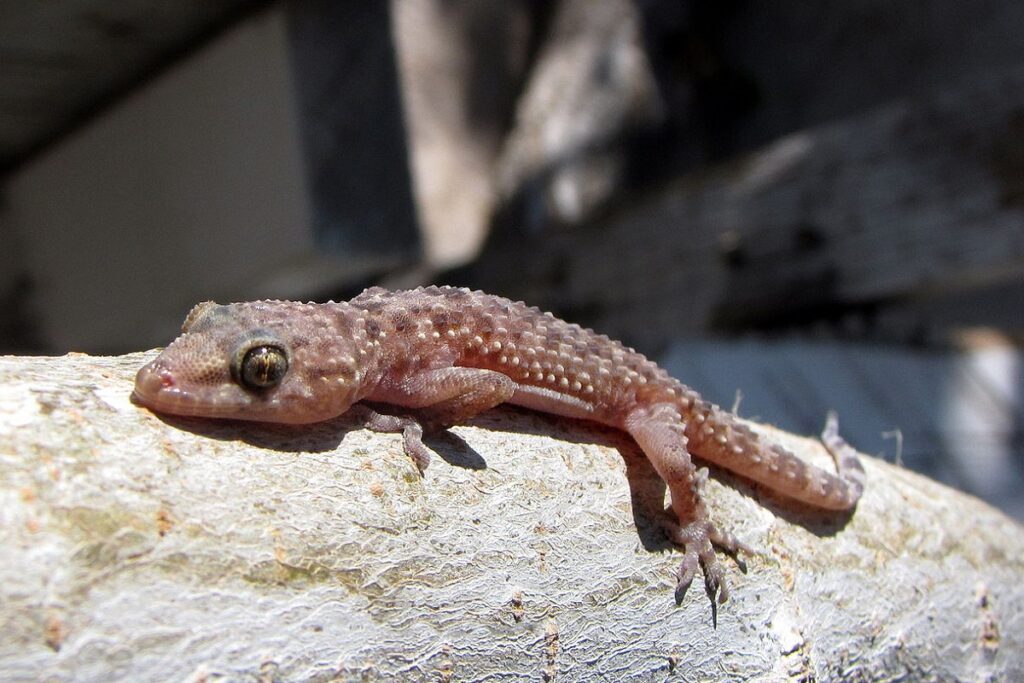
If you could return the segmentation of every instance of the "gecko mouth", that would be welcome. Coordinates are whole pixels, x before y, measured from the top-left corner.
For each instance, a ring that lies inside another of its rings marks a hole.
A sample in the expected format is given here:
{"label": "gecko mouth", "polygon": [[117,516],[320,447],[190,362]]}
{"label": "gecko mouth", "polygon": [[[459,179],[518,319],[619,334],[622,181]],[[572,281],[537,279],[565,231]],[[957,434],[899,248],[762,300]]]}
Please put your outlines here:
{"label": "gecko mouth", "polygon": [[342,408],[328,404],[313,406],[301,403],[291,409],[273,392],[248,392],[230,382],[211,385],[204,384],[194,387],[187,381],[180,381],[161,359],[157,358],[138,371],[132,396],[134,402],[155,412],[181,416],[227,419],[255,422],[271,422],[293,424],[304,424],[321,421],[333,417],[343,412],[347,405]]}
{"label": "gecko mouth", "polygon": [[230,403],[200,400],[194,392],[190,392],[180,387],[169,370],[157,362],[146,364],[138,371],[132,396],[136,402],[155,411],[179,415],[213,417],[235,417],[238,411]]}

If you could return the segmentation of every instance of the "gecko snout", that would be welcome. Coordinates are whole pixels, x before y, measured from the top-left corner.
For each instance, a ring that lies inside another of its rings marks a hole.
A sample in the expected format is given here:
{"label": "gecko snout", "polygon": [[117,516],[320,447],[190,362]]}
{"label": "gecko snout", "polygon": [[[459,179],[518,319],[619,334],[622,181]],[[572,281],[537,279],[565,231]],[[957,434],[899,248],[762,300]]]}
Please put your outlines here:
{"label": "gecko snout", "polygon": [[161,391],[173,389],[176,384],[174,377],[168,369],[154,361],[144,366],[137,372],[133,394],[138,402],[151,407],[158,402]]}

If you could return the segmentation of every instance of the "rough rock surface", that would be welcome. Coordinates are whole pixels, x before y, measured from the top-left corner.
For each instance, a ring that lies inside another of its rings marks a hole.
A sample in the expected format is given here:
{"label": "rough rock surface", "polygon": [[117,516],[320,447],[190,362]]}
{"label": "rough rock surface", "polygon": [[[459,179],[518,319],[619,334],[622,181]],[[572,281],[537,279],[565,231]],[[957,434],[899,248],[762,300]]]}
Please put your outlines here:
{"label": "rough rock surface", "polygon": [[[646,510],[663,489],[629,440],[603,429],[522,411],[498,410],[430,441],[438,456],[421,480],[397,437],[357,430],[344,418],[305,429],[160,418],[129,402],[134,371],[152,356],[151,352],[118,357],[0,358],[0,638],[0,678],[6,681],[211,680],[818,680],[1023,680],[1024,670],[1024,532],[1006,517],[978,501],[899,468],[865,457],[869,487],[855,514],[843,519],[798,508],[725,473],[711,479],[707,494],[715,518],[764,554],[750,559],[746,576],[730,564],[733,599],[717,611],[717,627],[702,589],[695,585],[678,608],[673,602],[673,574],[681,556],[667,547]],[[774,433],[804,457],[827,464],[828,458],[814,440]]]}

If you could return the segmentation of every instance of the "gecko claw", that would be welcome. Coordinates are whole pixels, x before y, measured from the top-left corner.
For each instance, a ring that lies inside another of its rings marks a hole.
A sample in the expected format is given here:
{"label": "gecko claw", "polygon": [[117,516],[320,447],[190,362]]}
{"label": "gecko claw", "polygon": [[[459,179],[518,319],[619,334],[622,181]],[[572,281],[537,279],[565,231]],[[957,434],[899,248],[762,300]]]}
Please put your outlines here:
{"label": "gecko claw", "polygon": [[727,583],[720,565],[716,563],[705,567],[705,586],[707,594],[712,601],[715,601],[716,595],[718,604],[724,604],[729,598],[729,592]]}

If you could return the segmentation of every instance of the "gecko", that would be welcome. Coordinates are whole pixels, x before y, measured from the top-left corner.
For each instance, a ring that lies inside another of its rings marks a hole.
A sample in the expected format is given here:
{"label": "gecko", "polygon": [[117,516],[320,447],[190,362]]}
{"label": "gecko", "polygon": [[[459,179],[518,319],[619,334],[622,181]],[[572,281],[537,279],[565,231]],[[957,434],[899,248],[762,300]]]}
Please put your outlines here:
{"label": "gecko", "polygon": [[[185,318],[180,336],[137,373],[133,394],[137,402],[157,413],[293,424],[315,423],[350,412],[368,429],[402,434],[404,450],[423,474],[431,458],[423,435],[464,421],[503,402],[560,416],[595,421],[629,433],[669,489],[671,505],[663,525],[669,538],[684,553],[675,577],[678,603],[700,569],[711,600],[723,603],[730,597],[723,567],[717,560],[716,546],[743,565],[739,553],[754,554],[753,549],[713,523],[701,494],[708,469],[695,466],[690,454],[813,507],[837,511],[854,509],[865,487],[865,473],[856,453],[839,435],[835,413],[830,413],[821,439],[835,461],[836,475],[805,463],[786,449],[762,437],[630,347],[520,302],[464,288],[430,286],[401,292],[372,287],[347,302],[309,303],[271,300],[220,305],[210,301],[197,304]],[[397,408],[398,415],[376,410],[379,403]]]}

